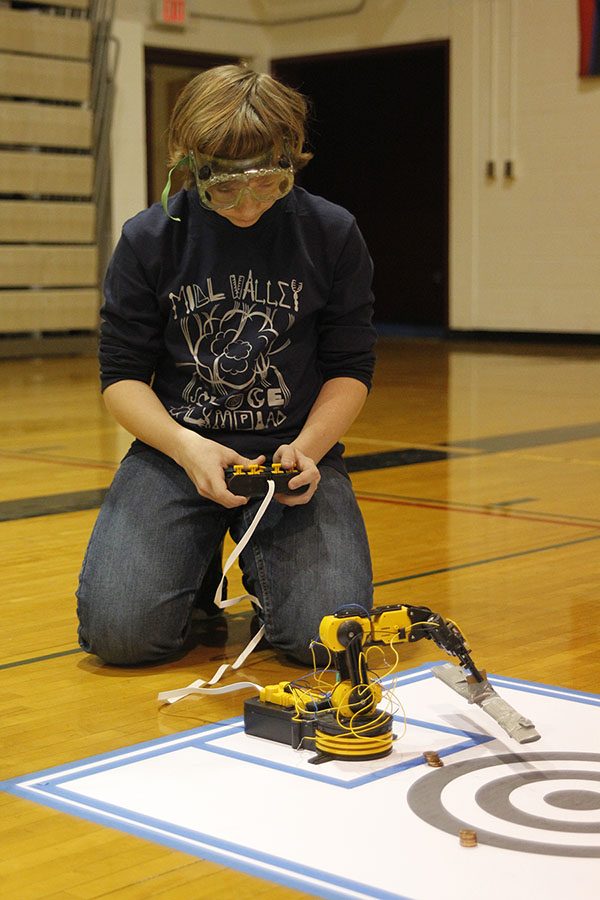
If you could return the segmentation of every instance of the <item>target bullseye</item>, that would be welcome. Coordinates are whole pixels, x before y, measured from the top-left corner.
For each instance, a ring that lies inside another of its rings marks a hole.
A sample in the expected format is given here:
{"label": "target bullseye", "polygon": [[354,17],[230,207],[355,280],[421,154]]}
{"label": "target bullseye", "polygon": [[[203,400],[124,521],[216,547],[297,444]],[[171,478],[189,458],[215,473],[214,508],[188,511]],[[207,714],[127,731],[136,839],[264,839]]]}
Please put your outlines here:
{"label": "target bullseye", "polygon": [[600,857],[600,753],[548,752],[544,753],[505,754],[497,757],[465,760],[428,773],[412,785],[407,796],[409,806],[416,815],[433,826],[455,836],[464,828],[476,829],[479,843],[524,852],[563,856]]}
{"label": "target bullseye", "polygon": [[[573,831],[578,831],[578,823],[593,823],[600,824],[600,782],[596,779],[590,778],[590,773],[572,772],[571,778],[562,770],[558,779],[554,772],[549,782],[547,773],[539,780],[530,779],[525,783],[515,788],[510,794],[510,804],[524,813],[548,819],[556,823],[574,823]],[[555,803],[553,797],[557,798]]]}
{"label": "target bullseye", "polygon": [[562,791],[554,791],[544,797],[545,802],[560,809],[570,810],[600,810],[600,793],[586,790],[564,790]]}

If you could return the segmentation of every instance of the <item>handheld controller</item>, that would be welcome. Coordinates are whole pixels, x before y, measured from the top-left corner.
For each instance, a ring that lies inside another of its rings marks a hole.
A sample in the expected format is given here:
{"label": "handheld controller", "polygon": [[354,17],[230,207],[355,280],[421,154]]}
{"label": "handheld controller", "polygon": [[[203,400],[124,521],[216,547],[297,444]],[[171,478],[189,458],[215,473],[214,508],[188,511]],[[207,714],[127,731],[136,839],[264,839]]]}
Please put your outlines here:
{"label": "handheld controller", "polygon": [[284,469],[281,463],[274,463],[270,465],[252,465],[248,466],[234,465],[225,469],[225,477],[228,490],[234,494],[247,497],[258,497],[266,495],[268,487],[267,482],[272,479],[275,483],[275,494],[279,493],[291,495],[304,493],[308,488],[308,484],[292,490],[287,483],[300,472],[296,468]]}

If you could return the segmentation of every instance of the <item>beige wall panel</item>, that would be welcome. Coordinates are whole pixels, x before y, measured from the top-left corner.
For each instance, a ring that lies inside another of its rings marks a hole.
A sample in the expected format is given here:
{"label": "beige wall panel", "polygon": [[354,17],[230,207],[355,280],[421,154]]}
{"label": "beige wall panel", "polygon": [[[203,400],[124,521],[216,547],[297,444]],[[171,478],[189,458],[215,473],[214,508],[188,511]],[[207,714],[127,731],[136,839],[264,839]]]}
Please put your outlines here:
{"label": "beige wall panel", "polygon": [[84,102],[89,98],[91,68],[89,63],[4,53],[0,53],[0,80],[2,94],[9,96]]}
{"label": "beige wall panel", "polygon": [[93,157],[80,155],[5,151],[0,153],[0,192],[47,195],[90,196],[92,192],[93,180]]}
{"label": "beige wall panel", "polygon": [[62,289],[62,290],[0,291],[0,332],[5,334],[9,333],[39,331],[60,331],[74,329],[95,329],[98,323],[99,291],[93,290]]}
{"label": "beige wall panel", "polygon": [[92,243],[95,239],[95,207],[93,203],[83,202],[5,201],[0,201],[0,242],[30,242],[41,243],[61,241],[65,243]]}
{"label": "beige wall panel", "polygon": [[59,246],[50,247],[5,245],[0,247],[0,284],[12,287],[45,286],[95,286],[97,282],[97,247]]}
{"label": "beige wall panel", "polygon": [[92,113],[90,109],[66,106],[49,106],[44,104],[0,101],[0,132],[3,144],[32,145],[54,147],[90,148],[92,139]]}
{"label": "beige wall panel", "polygon": [[7,51],[81,59],[88,59],[90,55],[90,22],[82,19],[71,19],[44,14],[34,11],[17,11],[0,8],[0,49]]}
{"label": "beige wall panel", "polygon": [[[496,130],[491,154],[501,164],[504,159],[515,160],[515,179],[481,180],[478,199],[477,300],[473,307],[474,327],[504,330],[576,332],[600,332],[600,255],[598,251],[600,211],[597,203],[600,162],[594,149],[600,141],[600,95],[596,79],[577,79],[578,22],[576,4],[526,2],[514,5],[512,21],[507,6],[499,4],[495,31],[496,49],[491,48],[486,20],[480,22],[479,36],[481,49],[479,116],[480,173],[490,144],[490,131]],[[494,51],[498,60],[498,73],[495,85],[484,65]]]}
{"label": "beige wall panel", "polygon": [[88,0],[60,0],[60,3],[55,0],[36,0],[37,5],[52,6],[58,6],[73,9],[83,9],[87,10],[89,6]]}
{"label": "beige wall panel", "polygon": [[[579,27],[576,3],[560,0],[480,0],[368,0],[356,14],[263,28],[191,17],[184,32],[166,31],[152,25],[150,5],[139,0],[119,0],[115,29],[122,46],[116,74],[117,95],[112,140],[113,201],[115,242],[123,221],[145,205],[146,193],[141,170],[132,178],[132,159],[145,159],[143,46],[230,52],[243,48],[254,68],[272,58],[403,45],[435,40],[450,39],[450,327],[458,329],[588,332],[600,333],[600,255],[591,242],[600,232],[600,207],[597,200],[600,177],[600,156],[593,151],[600,141],[600,91],[598,78],[578,79]],[[502,165],[508,158],[516,163],[516,178],[503,178]],[[234,7],[251,16],[250,0],[239,0]],[[496,163],[496,178],[485,179],[486,162]],[[202,0],[202,11],[213,4],[219,0]]]}

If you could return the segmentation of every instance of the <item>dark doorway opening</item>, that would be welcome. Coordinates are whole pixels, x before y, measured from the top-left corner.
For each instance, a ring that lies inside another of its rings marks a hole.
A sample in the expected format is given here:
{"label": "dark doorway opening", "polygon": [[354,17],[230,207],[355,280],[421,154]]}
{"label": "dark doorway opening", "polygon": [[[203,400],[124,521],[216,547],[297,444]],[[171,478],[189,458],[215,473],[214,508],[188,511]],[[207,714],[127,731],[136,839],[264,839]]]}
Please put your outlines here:
{"label": "dark doorway opening", "polygon": [[[209,68],[230,63],[237,63],[241,60],[236,57],[150,47],[145,47],[146,126],[147,156],[147,179],[148,205],[159,200],[167,177],[167,139],[170,116],[177,96],[186,83],[196,75]],[[181,189],[185,175],[180,172],[174,172],[172,179],[172,194]]]}
{"label": "dark doorway opening", "polygon": [[315,157],[299,178],[302,186],[348,208],[356,217],[375,262],[376,319],[380,322],[393,323],[417,332],[444,332],[448,326],[448,301],[449,41],[438,41],[390,48],[272,60],[273,74],[309,97],[312,102],[312,125],[309,138]]}

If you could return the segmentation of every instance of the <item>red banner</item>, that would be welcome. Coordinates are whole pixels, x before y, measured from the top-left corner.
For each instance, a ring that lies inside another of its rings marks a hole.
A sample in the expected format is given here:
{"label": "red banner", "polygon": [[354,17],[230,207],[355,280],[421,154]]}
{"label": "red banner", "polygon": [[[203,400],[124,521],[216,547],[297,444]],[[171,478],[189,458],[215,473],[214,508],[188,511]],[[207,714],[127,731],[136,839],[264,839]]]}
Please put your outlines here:
{"label": "red banner", "polygon": [[579,77],[596,76],[600,75],[600,0],[579,0],[580,44]]}

